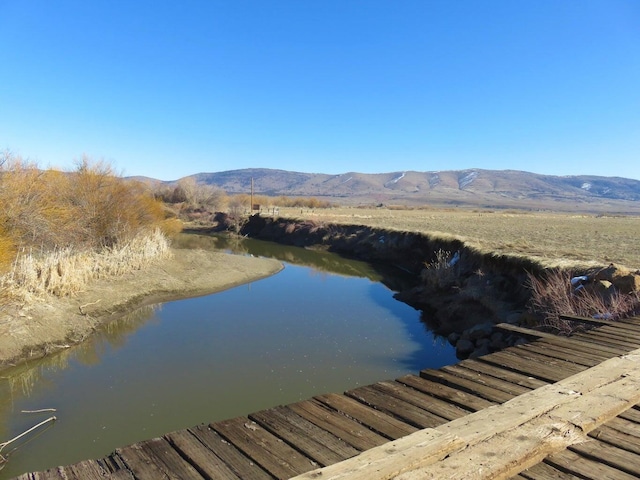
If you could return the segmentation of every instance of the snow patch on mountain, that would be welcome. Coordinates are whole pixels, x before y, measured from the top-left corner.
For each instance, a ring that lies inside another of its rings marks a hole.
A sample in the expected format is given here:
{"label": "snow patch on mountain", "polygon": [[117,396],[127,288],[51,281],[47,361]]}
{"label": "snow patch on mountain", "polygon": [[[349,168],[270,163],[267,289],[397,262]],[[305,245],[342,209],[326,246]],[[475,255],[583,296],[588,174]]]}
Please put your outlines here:
{"label": "snow patch on mountain", "polygon": [[407,172],[402,172],[401,175],[384,184],[385,187],[391,185],[391,184],[395,184],[400,180],[405,177],[406,173]]}
{"label": "snow patch on mountain", "polygon": [[478,172],[476,171],[472,171],[460,179],[459,180],[459,188],[462,189],[466,187],[472,183],[477,177],[478,176]]}
{"label": "snow patch on mountain", "polygon": [[587,191],[590,191],[592,187],[592,184],[588,182],[584,182],[581,186],[581,188]]}

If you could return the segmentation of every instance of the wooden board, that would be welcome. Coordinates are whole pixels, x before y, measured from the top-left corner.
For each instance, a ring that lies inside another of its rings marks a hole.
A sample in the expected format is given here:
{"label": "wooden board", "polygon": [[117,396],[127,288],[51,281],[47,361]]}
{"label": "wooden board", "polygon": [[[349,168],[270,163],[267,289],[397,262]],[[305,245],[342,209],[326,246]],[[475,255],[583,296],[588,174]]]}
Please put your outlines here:
{"label": "wooden board", "polygon": [[638,477],[619,470],[594,460],[587,459],[572,451],[567,450],[550,455],[543,462],[563,471],[576,475],[583,479],[596,480],[629,480],[633,479],[637,480]]}
{"label": "wooden board", "polygon": [[640,478],[640,456],[635,453],[627,451],[604,442],[596,440],[576,444],[568,447],[571,451],[579,454],[584,457],[592,459],[602,464],[605,464],[631,475],[635,476],[635,478]]}
{"label": "wooden board", "polygon": [[425,369],[420,372],[420,377],[436,382],[440,382],[453,388],[459,389],[468,393],[476,395],[495,403],[502,403],[511,399],[513,395],[489,386],[463,378],[441,370]]}
{"label": "wooden board", "polygon": [[199,479],[203,478],[192,466],[182,459],[166,440],[160,438],[156,438],[115,450],[116,454],[121,458],[128,468],[138,480],[151,480],[161,478],[180,480],[185,478],[194,479]]}
{"label": "wooden board", "polygon": [[425,393],[441,399],[452,404],[457,405],[467,410],[472,412],[481,410],[495,404],[495,403],[480,397],[448,386],[437,382],[431,381],[415,375],[406,375],[396,380],[399,382]]}
{"label": "wooden board", "polygon": [[388,439],[371,430],[354,420],[343,415],[315,400],[308,400],[286,406],[299,415],[320,427],[330,432],[339,438],[361,451],[370,449],[386,443]]}
{"label": "wooden board", "polygon": [[545,463],[541,462],[530,468],[521,472],[520,477],[530,480],[568,480],[581,479],[584,477],[579,477],[570,473],[566,473]]}
{"label": "wooden board", "polygon": [[455,365],[441,368],[441,371],[453,374],[462,378],[465,378],[492,388],[503,391],[513,396],[516,396],[530,391],[532,389],[508,381],[501,378],[486,375],[461,366]]}
{"label": "wooden board", "polygon": [[545,363],[544,359],[534,359],[532,354],[526,355],[524,350],[521,355],[505,351],[501,351],[478,359],[480,361],[492,364],[512,370],[549,382],[556,382],[585,369],[568,362],[552,365]]}
{"label": "wooden board", "polygon": [[469,359],[458,363],[457,366],[462,368],[466,368],[475,372],[492,377],[501,379],[517,385],[533,389],[541,387],[549,383],[545,381],[535,378],[519,372],[514,371],[495,365],[476,360]]}
{"label": "wooden board", "polygon": [[534,352],[561,359],[589,367],[594,366],[611,357],[592,353],[578,352],[572,349],[540,341],[524,345],[522,345],[522,348]]}
{"label": "wooden board", "polygon": [[323,466],[329,465],[346,459],[358,454],[358,450],[327,431],[322,429],[285,407],[277,407],[272,409],[264,410],[250,415],[249,418],[280,438],[292,445],[314,461]]}
{"label": "wooden board", "polygon": [[188,430],[182,430],[165,435],[165,437],[179,453],[193,465],[197,468],[200,473],[206,478],[214,478],[224,480],[235,480],[240,478],[224,461],[217,456],[208,448],[194,435]]}
{"label": "wooden board", "polygon": [[276,437],[254,422],[245,417],[237,417],[233,419],[223,421],[210,425],[214,430],[273,476],[280,479],[288,478],[313,469],[318,466],[313,460],[305,456]]}
{"label": "wooden board", "polygon": [[416,406],[408,402],[386,394],[379,389],[369,386],[364,386],[344,393],[347,395],[370,406],[394,416],[419,428],[428,428],[436,426],[446,422],[446,419]]}
{"label": "wooden board", "polygon": [[385,413],[365,405],[351,398],[344,395],[334,394],[325,394],[314,397],[314,399],[335,410],[355,420],[361,424],[365,425],[372,430],[393,440],[407,435],[416,431],[418,428],[401,421]]}
{"label": "wooden board", "polygon": [[613,445],[633,453],[640,456],[640,437],[632,435],[624,431],[614,429],[607,425],[604,425],[589,433],[589,436],[600,441]]}
{"label": "wooden board", "polygon": [[271,480],[274,478],[264,470],[251,459],[223,438],[209,426],[200,425],[189,429],[190,432],[229,467],[237,476],[244,480]]}
{"label": "wooden board", "polygon": [[407,402],[447,420],[452,420],[466,415],[471,412],[458,406],[426,394],[418,390],[412,388],[402,383],[401,382],[379,382],[371,386],[385,394]]}

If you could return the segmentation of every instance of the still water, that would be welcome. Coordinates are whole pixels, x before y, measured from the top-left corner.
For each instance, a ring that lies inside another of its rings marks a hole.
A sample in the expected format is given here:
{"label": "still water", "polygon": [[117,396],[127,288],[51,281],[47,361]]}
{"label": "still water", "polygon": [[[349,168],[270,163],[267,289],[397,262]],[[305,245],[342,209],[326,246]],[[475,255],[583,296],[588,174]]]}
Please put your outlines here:
{"label": "still water", "polygon": [[442,339],[434,338],[419,320],[419,312],[393,298],[393,289],[387,288],[404,280],[396,273],[332,254],[249,240],[229,242],[221,238],[192,235],[181,237],[181,248],[225,249],[236,253],[275,257],[285,262],[285,269],[271,277],[208,296],[165,303],[142,309],[107,326],[84,343],[55,355],[0,374],[0,444],[48,417],[51,413],[29,414],[20,411],[55,407],[58,420],[15,450],[10,446],[0,451],[8,460],[0,474],[0,479],[110,454],[115,448],[181,428],[246,414],[268,407],[295,402],[320,393],[338,392],[429,367],[435,368],[456,362],[454,350]]}

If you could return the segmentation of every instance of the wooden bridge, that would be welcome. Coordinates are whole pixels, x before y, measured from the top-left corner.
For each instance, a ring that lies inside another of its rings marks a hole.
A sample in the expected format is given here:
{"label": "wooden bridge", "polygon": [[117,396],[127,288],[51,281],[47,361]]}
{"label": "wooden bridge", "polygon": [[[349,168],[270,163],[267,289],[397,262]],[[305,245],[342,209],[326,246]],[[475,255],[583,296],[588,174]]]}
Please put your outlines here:
{"label": "wooden bridge", "polygon": [[19,479],[233,479],[334,479],[430,478],[605,479],[640,479],[640,317],[617,322],[595,322],[598,328],[566,338],[505,325],[499,326],[535,338],[530,343],[449,366],[353,389],[343,394],[326,394],[293,404],[272,408],[242,417],[178,431],[115,450],[109,457],[22,475]]}

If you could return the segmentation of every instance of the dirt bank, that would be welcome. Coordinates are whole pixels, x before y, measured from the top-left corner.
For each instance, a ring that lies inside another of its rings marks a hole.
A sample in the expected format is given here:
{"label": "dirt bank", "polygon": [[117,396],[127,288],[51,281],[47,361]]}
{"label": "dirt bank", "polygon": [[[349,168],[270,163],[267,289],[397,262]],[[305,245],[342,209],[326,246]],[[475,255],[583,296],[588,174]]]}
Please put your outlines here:
{"label": "dirt bank", "polygon": [[87,286],[85,291],[73,297],[61,298],[49,297],[32,302],[22,307],[8,308],[0,312],[0,370],[29,359],[40,357],[81,341],[93,332],[99,325],[122,316],[136,308],[148,304],[207,294],[266,277],[280,271],[282,266],[277,260],[251,258],[197,250],[186,250],[174,249],[171,258],[119,278],[98,280]]}

